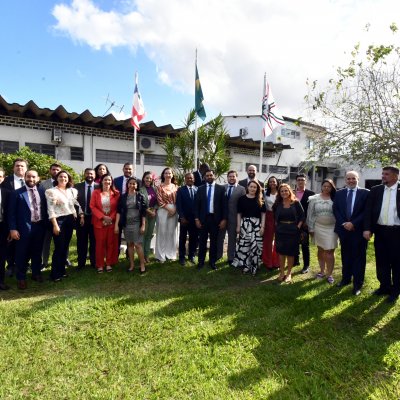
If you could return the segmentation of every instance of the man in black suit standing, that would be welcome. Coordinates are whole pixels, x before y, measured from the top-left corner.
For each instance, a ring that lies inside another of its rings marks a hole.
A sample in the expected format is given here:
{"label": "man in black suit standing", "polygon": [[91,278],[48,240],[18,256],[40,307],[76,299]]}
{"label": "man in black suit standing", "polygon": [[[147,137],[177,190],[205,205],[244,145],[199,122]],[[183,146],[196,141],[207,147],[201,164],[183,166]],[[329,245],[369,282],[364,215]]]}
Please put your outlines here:
{"label": "man in black suit standing", "polygon": [[[305,218],[307,218],[308,202],[309,197],[315,195],[314,192],[306,188],[307,181],[307,177],[305,173],[301,173],[296,176],[296,188],[295,193],[296,197],[300,202],[304,210]],[[301,272],[303,275],[309,272],[310,259],[309,238],[308,225],[304,222],[301,228],[302,239],[301,244],[301,249],[303,257],[303,268]],[[298,253],[294,261],[294,265],[300,265],[299,256],[301,255]]]}
{"label": "man in black suit standing", "polygon": [[[7,220],[8,211],[9,197],[10,191],[6,190],[7,189],[1,187],[0,190],[0,290],[8,290],[9,288],[5,283],[5,265],[7,254],[7,240],[9,232]],[[5,171],[0,167],[0,186],[4,179],[5,175]]]}
{"label": "man in black suit standing", "polygon": [[364,213],[369,190],[358,187],[359,177],[357,171],[348,171],[345,176],[346,188],[340,190],[336,193],[333,205],[333,211],[336,220],[335,227],[335,231],[339,237],[341,245],[342,271],[342,278],[337,286],[342,287],[350,284],[353,277],[353,294],[357,296],[361,294],[361,290],[364,280],[366,265],[366,254],[368,242],[363,236]]}
{"label": "man in black suit standing", "polygon": [[89,249],[90,266],[95,268],[95,239],[92,221],[92,213],[90,207],[90,202],[91,196],[95,187],[94,181],[95,177],[95,171],[91,168],[86,168],[84,172],[84,182],[74,185],[78,192],[77,199],[84,213],[84,223],[82,226],[77,219],[75,228],[77,239],[78,266],[77,269],[82,270],[86,264],[87,254]]}
{"label": "man in black suit standing", "polygon": [[374,247],[375,245],[376,268],[377,278],[380,283],[380,287],[373,293],[376,295],[388,295],[388,303],[395,303],[399,297],[400,291],[400,264],[398,252],[398,248],[400,243],[400,187],[398,182],[399,170],[396,166],[387,166],[382,169],[382,184],[372,188],[367,199],[364,222],[364,230],[363,235],[366,240],[370,240],[372,234],[375,234]]}
{"label": "man in black suit standing", "polygon": [[185,173],[185,184],[178,189],[176,199],[176,206],[180,224],[179,241],[179,261],[182,266],[185,265],[186,247],[186,242],[187,236],[189,236],[188,251],[188,260],[192,263],[194,263],[194,257],[197,249],[198,241],[198,230],[195,223],[194,218],[195,196],[197,192],[197,188],[193,185],[194,181],[194,177],[192,173]]}
{"label": "man in black suit standing", "polygon": [[[126,193],[126,183],[129,178],[134,177],[135,177],[134,172],[134,167],[132,163],[128,162],[126,162],[123,166],[123,175],[118,177],[114,179],[114,184],[116,188],[120,193],[121,195]],[[136,178],[137,183],[139,188],[141,184],[141,179]]]}
{"label": "man in black suit standing", "polygon": [[199,168],[198,170],[193,173],[194,177],[194,184],[196,187],[200,187],[201,185],[205,184],[204,176],[206,171],[208,171],[210,168],[208,164],[206,163],[202,163]]}
{"label": "man in black suit standing", "polygon": [[247,169],[247,171],[248,177],[244,179],[239,181],[239,185],[243,186],[246,190],[247,189],[248,183],[251,181],[256,181],[260,186],[263,192],[264,190],[264,186],[263,182],[262,182],[256,178],[257,171],[257,167],[254,165],[249,165]]}
{"label": "man in black suit standing", "polygon": [[41,271],[42,257],[41,259],[42,246],[46,223],[48,219],[47,210],[47,204],[43,188],[37,185],[40,179],[36,170],[28,170],[25,175],[25,186],[13,192],[10,199],[8,219],[11,239],[16,242],[16,275],[18,288],[23,290],[27,288],[26,275],[29,261],[31,262],[32,276],[32,280],[43,282]]}
{"label": "man in black suit standing", "polygon": [[226,228],[227,209],[225,191],[224,187],[215,183],[215,176],[213,170],[208,170],[205,174],[206,184],[201,186],[198,190],[196,197],[195,208],[195,223],[200,232],[199,237],[198,269],[203,268],[207,249],[207,242],[209,236],[210,238],[209,261],[211,269],[216,269],[217,251],[217,246],[218,230]]}

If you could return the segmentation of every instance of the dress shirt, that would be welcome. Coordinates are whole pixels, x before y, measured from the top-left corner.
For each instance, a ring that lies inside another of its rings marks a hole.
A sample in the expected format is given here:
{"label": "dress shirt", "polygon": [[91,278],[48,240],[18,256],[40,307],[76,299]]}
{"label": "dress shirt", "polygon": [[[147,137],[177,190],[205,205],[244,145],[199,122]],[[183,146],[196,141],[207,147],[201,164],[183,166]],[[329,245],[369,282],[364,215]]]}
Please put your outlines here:
{"label": "dress shirt", "polygon": [[53,188],[47,189],[45,193],[47,202],[48,208],[49,219],[56,218],[63,216],[72,215],[77,218],[75,207],[76,205],[79,210],[79,214],[83,213],[80,205],[77,199],[77,190],[74,188],[68,188],[65,193],[58,189],[58,186]]}
{"label": "dress shirt", "polygon": [[301,201],[303,196],[305,192],[305,190],[299,191],[301,190],[296,190],[295,195],[298,200]]}
{"label": "dress shirt", "polygon": [[[214,181],[211,185],[211,191],[210,208],[209,213],[212,214],[214,213],[214,197],[215,187],[215,183]],[[208,192],[210,184],[208,182],[206,185],[206,197],[208,194]]]}
{"label": "dress shirt", "polygon": [[[24,186],[25,184],[24,178],[19,177],[14,174],[13,176],[14,178],[14,189],[16,190]],[[22,182],[21,180],[22,178]]]}
{"label": "dress shirt", "polygon": [[[385,225],[389,226],[400,225],[400,220],[398,216],[396,200],[397,194],[398,182],[390,187],[385,186],[383,195],[382,204],[380,215],[377,221],[379,225]],[[385,209],[385,205],[388,200],[389,202],[388,211],[388,218],[387,225],[385,222],[385,218],[384,213]],[[387,198],[389,195],[389,200]]]}
{"label": "dress shirt", "polygon": [[[28,186],[26,186],[27,192],[29,197],[30,205],[29,205],[31,213],[31,222],[37,222],[41,220],[42,219],[41,212],[41,201],[40,196],[36,187],[31,188]],[[35,221],[34,218],[33,198],[33,196],[34,195],[36,199],[37,208],[38,220]],[[31,189],[33,189],[33,194],[31,190]]]}
{"label": "dress shirt", "polygon": [[358,186],[354,187],[356,188],[347,188],[347,196],[349,196],[350,189],[351,190],[353,190],[353,194],[351,208],[351,213],[353,213],[355,201],[357,193]]}

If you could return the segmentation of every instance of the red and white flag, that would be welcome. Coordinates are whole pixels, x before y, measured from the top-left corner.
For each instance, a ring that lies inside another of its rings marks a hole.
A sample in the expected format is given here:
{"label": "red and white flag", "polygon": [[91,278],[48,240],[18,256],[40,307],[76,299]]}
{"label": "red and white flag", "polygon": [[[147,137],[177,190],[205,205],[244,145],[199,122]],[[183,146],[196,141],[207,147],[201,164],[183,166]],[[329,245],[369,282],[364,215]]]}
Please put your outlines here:
{"label": "red and white flag", "polygon": [[138,76],[136,73],[135,78],[135,86],[133,99],[132,116],[131,121],[131,125],[138,130],[140,130],[140,126],[139,125],[141,121],[145,116],[145,110],[143,102],[140,93],[138,89]]}
{"label": "red and white flag", "polygon": [[271,91],[269,85],[264,78],[264,94],[262,102],[262,113],[261,117],[265,122],[263,130],[264,137],[270,134],[276,127],[281,126],[285,124],[284,120],[281,116],[277,114],[276,105]]}

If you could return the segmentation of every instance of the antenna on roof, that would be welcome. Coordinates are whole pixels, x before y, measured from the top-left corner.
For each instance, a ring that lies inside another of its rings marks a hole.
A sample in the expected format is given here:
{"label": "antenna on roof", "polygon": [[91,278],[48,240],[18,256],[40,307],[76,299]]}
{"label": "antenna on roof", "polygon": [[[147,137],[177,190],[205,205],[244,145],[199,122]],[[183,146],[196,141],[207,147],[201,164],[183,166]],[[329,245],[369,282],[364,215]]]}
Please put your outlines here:
{"label": "antenna on roof", "polygon": [[110,99],[110,96],[108,92],[105,104],[107,105],[110,104],[109,106],[103,114],[102,117],[103,117],[114,107],[118,109],[119,108],[118,114],[119,113],[121,113],[124,107],[124,105],[121,106],[117,105],[115,101]]}

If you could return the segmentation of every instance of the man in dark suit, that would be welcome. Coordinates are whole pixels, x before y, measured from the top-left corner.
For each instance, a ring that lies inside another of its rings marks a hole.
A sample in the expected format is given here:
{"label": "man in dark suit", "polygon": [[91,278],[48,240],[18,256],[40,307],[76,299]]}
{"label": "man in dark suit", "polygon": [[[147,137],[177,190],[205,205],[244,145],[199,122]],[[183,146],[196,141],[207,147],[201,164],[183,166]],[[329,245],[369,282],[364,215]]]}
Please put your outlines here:
{"label": "man in dark suit", "polygon": [[[2,183],[2,187],[12,192],[24,186],[25,186],[25,174],[27,170],[28,166],[27,160],[20,158],[16,158],[13,162],[13,174],[6,177]],[[7,275],[11,277],[15,271],[15,241],[10,241],[7,246]]]}
{"label": "man in dark suit", "polygon": [[220,230],[218,234],[218,239],[217,260],[223,257],[223,249],[226,233],[228,231],[228,243],[227,254],[228,264],[231,265],[234,258],[236,248],[237,234],[236,230],[237,224],[237,204],[240,197],[246,194],[246,189],[242,186],[238,184],[238,175],[236,171],[230,170],[227,175],[228,184],[225,187],[225,193],[228,211],[227,214],[227,225],[226,229]]}
{"label": "man in dark suit", "polygon": [[249,165],[247,169],[247,173],[248,177],[244,179],[239,181],[239,185],[240,185],[247,189],[248,184],[250,181],[254,181],[258,182],[261,187],[262,191],[264,191],[264,186],[263,182],[262,182],[256,178],[257,171],[257,167],[254,165]]}
{"label": "man in dark suit", "polygon": [[380,287],[373,293],[377,295],[389,295],[387,301],[390,303],[395,303],[400,295],[400,263],[398,253],[398,249],[400,241],[400,187],[398,182],[399,170],[396,166],[387,166],[382,169],[382,184],[372,188],[368,197],[365,212],[363,236],[366,240],[370,240],[372,234],[375,234],[374,246],[375,248],[376,268],[377,278],[380,283]]}
{"label": "man in dark suit", "polygon": [[[307,181],[307,177],[305,173],[301,173],[296,176],[296,189],[295,193],[296,197],[300,202],[303,208],[306,219],[307,218],[308,202],[309,197],[315,195],[314,192],[306,188]],[[304,222],[301,228],[302,238],[301,245],[301,249],[303,257],[303,268],[301,272],[303,275],[309,272],[310,259],[309,238],[308,225]],[[300,265],[300,261],[299,258],[300,254],[298,253],[295,258],[294,265]]]}
{"label": "man in dark suit", "polygon": [[194,184],[196,187],[200,187],[201,185],[205,184],[204,176],[206,171],[208,171],[210,168],[208,164],[206,163],[202,163],[199,168],[198,170],[193,173],[194,177]]}
{"label": "man in dark suit", "polygon": [[364,213],[369,190],[358,187],[359,177],[357,171],[348,171],[345,176],[346,188],[340,190],[336,193],[333,205],[333,211],[336,220],[335,227],[335,231],[339,237],[341,245],[342,273],[342,278],[337,286],[342,287],[350,284],[353,277],[353,294],[357,296],[361,294],[361,289],[364,282],[366,263],[367,240],[363,236]]}
{"label": "man in dark suit", "polygon": [[[126,183],[129,178],[135,176],[134,173],[134,168],[132,163],[128,162],[126,162],[123,166],[123,175],[118,177],[114,179],[114,185],[121,195],[125,193],[126,191]],[[139,188],[141,184],[141,179],[136,179],[138,184]]]}
{"label": "man in dark suit", "polygon": [[[8,290],[9,288],[5,283],[5,265],[7,254],[7,240],[9,232],[7,220],[8,211],[9,197],[10,192],[4,188],[0,188],[0,290]],[[3,181],[5,176],[5,171],[0,167],[0,185]]]}
{"label": "man in dark suit", "polygon": [[176,199],[176,206],[180,224],[179,241],[179,261],[181,265],[185,265],[186,247],[186,242],[187,236],[189,236],[188,251],[188,258],[191,263],[194,263],[194,257],[197,249],[198,241],[198,231],[194,219],[195,196],[197,192],[197,188],[193,185],[194,181],[194,177],[192,173],[185,173],[185,185],[178,189]]}
{"label": "man in dark suit", "polygon": [[84,213],[84,223],[82,226],[78,220],[77,220],[75,225],[77,240],[78,265],[77,269],[81,270],[85,267],[88,251],[89,250],[90,265],[95,269],[95,239],[92,221],[92,213],[90,207],[90,202],[91,196],[95,187],[94,181],[95,177],[95,171],[91,168],[86,168],[84,172],[84,182],[74,185],[78,192],[77,199]]}
{"label": "man in dark suit", "polygon": [[42,282],[41,268],[42,260],[41,256],[42,246],[46,223],[48,218],[47,213],[47,204],[43,188],[36,186],[39,182],[39,177],[37,171],[33,170],[28,170],[25,175],[25,186],[13,192],[10,199],[9,212],[8,219],[11,239],[16,240],[16,272],[18,288],[23,290],[27,288],[26,275],[29,261],[31,261],[32,276],[32,280]]}
{"label": "man in dark suit", "polygon": [[207,249],[207,242],[209,236],[210,238],[209,262],[212,269],[216,270],[217,250],[217,245],[218,231],[226,227],[227,210],[225,192],[224,187],[219,185],[215,184],[215,177],[213,169],[205,173],[206,184],[201,186],[198,190],[196,197],[195,208],[195,219],[196,225],[200,232],[199,237],[198,269],[203,268]]}

